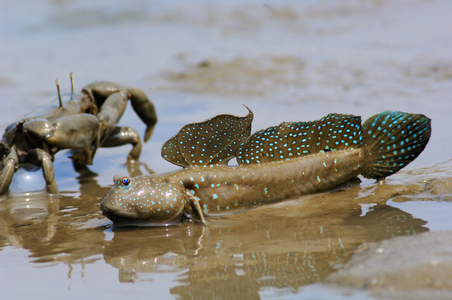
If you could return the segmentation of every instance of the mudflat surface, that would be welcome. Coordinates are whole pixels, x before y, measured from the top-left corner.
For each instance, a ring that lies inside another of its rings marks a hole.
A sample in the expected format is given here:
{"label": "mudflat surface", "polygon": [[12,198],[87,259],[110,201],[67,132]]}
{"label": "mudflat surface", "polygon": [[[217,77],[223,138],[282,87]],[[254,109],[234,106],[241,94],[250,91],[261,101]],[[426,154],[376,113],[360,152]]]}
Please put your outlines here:
{"label": "mudflat surface", "polygon": [[[452,298],[452,288],[446,280],[452,271],[451,259],[452,167],[450,122],[452,83],[451,2],[445,0],[381,1],[223,1],[110,1],[106,4],[87,1],[16,2],[0,0],[0,126],[2,130],[38,105],[47,103],[56,98],[55,79],[60,78],[63,93],[70,90],[69,72],[74,72],[76,89],[97,80],[107,80],[144,89],[155,104],[160,119],[153,136],[144,147],[140,164],[125,165],[129,146],[99,149],[90,172],[75,172],[66,150],[58,153],[54,164],[61,195],[52,197],[44,193],[14,194],[0,199],[0,299],[99,298],[118,299],[156,295],[164,299],[213,299],[302,298],[343,299],[427,297]],[[162,228],[138,228],[116,227],[100,213],[99,204],[111,187],[113,174],[135,175],[173,171],[177,168],[160,158],[160,147],[186,123],[200,121],[222,113],[246,115],[243,105],[250,107],[255,115],[253,131],[288,121],[305,121],[317,119],[332,112],[360,115],[364,119],[382,110],[398,110],[424,114],[432,119],[432,136],[424,152],[409,166],[380,185],[369,179],[348,189],[302,197],[228,216],[212,218],[209,228],[191,223]],[[144,133],[144,126],[129,106],[120,123]],[[37,173],[32,183],[38,187],[44,183]],[[19,190],[22,176],[17,174],[14,189]]]}

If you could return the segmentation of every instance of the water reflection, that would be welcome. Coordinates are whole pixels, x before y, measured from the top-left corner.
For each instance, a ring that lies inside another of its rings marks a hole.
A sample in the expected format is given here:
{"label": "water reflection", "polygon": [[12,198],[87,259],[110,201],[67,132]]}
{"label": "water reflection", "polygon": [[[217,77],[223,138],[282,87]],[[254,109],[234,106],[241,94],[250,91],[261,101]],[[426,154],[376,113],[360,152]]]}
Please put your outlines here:
{"label": "water reflection", "polygon": [[[207,295],[211,298],[237,294],[244,298],[257,298],[261,290],[267,287],[274,287],[291,292],[295,292],[304,285],[319,281],[349,259],[357,247],[364,242],[371,242],[402,235],[410,235],[428,230],[423,220],[414,218],[409,214],[397,208],[377,203],[364,216],[358,203],[350,204],[349,200],[349,205],[341,209],[324,207],[320,211],[314,210],[307,213],[305,205],[292,205],[289,214],[284,207],[275,207],[276,211],[270,212],[265,208],[258,212],[252,211],[231,217],[214,220],[215,224],[208,227],[187,223],[177,227],[145,228],[112,228],[114,236],[111,242],[106,244],[104,254],[105,262],[118,269],[119,282],[141,282],[149,280],[149,275],[154,276],[163,273],[178,273],[175,285],[169,292],[184,299],[191,298],[201,299]],[[350,196],[348,191],[328,195],[331,201]],[[319,200],[322,196],[313,196],[308,202]],[[356,187],[355,192],[361,189]]]}
{"label": "water reflection", "polygon": [[[34,262],[55,262],[76,263],[91,255],[102,254],[104,245],[105,234],[99,230],[92,229],[105,221],[99,209],[99,204],[111,187],[101,187],[96,180],[97,175],[84,165],[73,164],[74,170],[79,174],[77,178],[80,193],[62,191],[60,196],[51,196],[45,190],[41,191],[25,193],[13,193],[8,197],[4,197],[0,202],[0,250],[8,245],[29,250]],[[127,169],[130,176],[144,175],[141,169],[145,170],[146,175],[154,172],[143,162],[127,162]]]}
{"label": "water reflection", "polygon": [[[302,286],[319,281],[349,260],[359,245],[403,235],[410,235],[427,231],[424,220],[418,219],[398,208],[386,205],[387,200],[397,195],[418,193],[421,189],[404,185],[384,185],[358,186],[334,192],[307,196],[296,200],[258,208],[240,213],[211,219],[212,225],[207,227],[188,222],[173,227],[122,227],[114,226],[100,214],[99,204],[110,188],[98,184],[96,174],[80,166],[74,166],[79,175],[80,195],[65,193],[58,197],[51,197],[44,193],[18,197],[10,197],[0,202],[0,250],[8,245],[27,249],[34,263],[68,264],[70,271],[75,264],[95,263],[103,258],[106,263],[118,269],[118,282],[129,283],[151,281],[164,273],[171,273],[175,279],[169,293],[184,298],[211,298],[239,294],[244,298],[257,298],[261,290],[271,287],[287,292],[297,292]],[[141,164],[128,164],[129,176],[134,176],[153,171]]]}
{"label": "water reflection", "polygon": [[[0,235],[0,245],[9,244],[29,250],[34,262],[66,262],[70,263],[91,255],[102,252],[102,243],[93,241],[103,241],[104,233],[82,228],[84,224],[101,217],[97,211],[101,195],[108,191],[108,187],[100,187],[94,178],[88,179],[80,179],[81,185],[80,196],[70,196],[66,195],[52,196],[44,192],[38,193],[28,193],[24,196],[16,195],[0,202],[0,220],[3,229]],[[12,239],[16,243],[10,243]]]}

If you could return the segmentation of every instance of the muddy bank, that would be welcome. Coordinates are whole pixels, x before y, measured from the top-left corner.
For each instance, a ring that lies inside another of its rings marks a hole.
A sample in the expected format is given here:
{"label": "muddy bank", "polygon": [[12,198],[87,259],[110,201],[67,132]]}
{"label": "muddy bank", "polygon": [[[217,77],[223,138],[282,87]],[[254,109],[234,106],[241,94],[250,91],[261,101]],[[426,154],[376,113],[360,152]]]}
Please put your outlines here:
{"label": "muddy bank", "polygon": [[[452,273],[452,230],[441,230],[440,231],[426,232],[411,237],[396,237],[377,243],[365,243],[359,246],[350,260],[336,272],[327,276],[324,281],[327,287],[341,287],[341,293],[353,290],[366,290],[371,297],[394,299],[405,299],[409,298],[424,299],[450,299],[452,288],[450,280]],[[411,187],[411,191],[418,190],[418,192],[409,196],[397,193],[386,203],[408,204],[423,203],[423,209],[430,210],[428,203],[440,201],[445,205],[452,202],[452,176],[450,176],[450,160],[433,168],[429,168],[430,176],[426,176],[426,169],[411,170],[403,180],[407,184],[407,178],[418,179],[417,184]],[[436,212],[438,219],[432,220],[432,224],[425,225],[436,228],[438,224],[442,224],[442,228],[450,228],[449,218],[445,216],[441,222],[440,207]],[[411,211],[416,215],[416,209]],[[446,174],[441,174],[444,169]],[[407,185],[403,186],[410,189]]]}
{"label": "muddy bank", "polygon": [[452,243],[452,231],[444,231],[423,233],[412,237],[398,237],[390,240],[386,240],[376,244],[366,244],[358,248],[355,255],[343,268],[325,279],[325,283],[335,286],[348,287],[354,289],[362,289],[369,291],[369,295],[381,298],[410,299],[449,299],[452,288]]}

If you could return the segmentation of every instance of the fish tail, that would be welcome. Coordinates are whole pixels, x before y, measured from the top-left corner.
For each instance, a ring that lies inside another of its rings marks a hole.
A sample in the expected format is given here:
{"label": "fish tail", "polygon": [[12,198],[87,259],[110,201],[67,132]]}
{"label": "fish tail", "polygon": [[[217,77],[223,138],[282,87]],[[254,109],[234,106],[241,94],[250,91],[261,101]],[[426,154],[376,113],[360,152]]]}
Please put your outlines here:
{"label": "fish tail", "polygon": [[367,159],[365,168],[362,174],[365,178],[380,179],[394,174],[414,160],[423,150],[428,143],[431,133],[431,120],[426,116],[419,114],[412,114],[395,111],[386,111],[369,118],[363,125],[363,133],[364,137],[362,149],[365,151]]}

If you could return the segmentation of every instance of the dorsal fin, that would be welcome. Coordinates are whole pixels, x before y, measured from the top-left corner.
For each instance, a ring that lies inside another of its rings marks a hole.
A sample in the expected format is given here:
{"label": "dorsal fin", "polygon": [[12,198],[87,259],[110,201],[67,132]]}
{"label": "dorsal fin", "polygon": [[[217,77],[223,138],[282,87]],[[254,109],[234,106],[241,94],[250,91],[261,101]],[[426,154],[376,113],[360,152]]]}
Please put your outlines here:
{"label": "dorsal fin", "polygon": [[278,161],[295,158],[324,151],[344,150],[348,149],[359,148],[362,144],[362,133],[361,118],[357,116],[332,113],[319,120],[308,122],[284,122],[279,125],[262,130],[256,132],[240,146],[236,154],[236,157],[239,164],[257,164],[274,161]]}
{"label": "dorsal fin", "polygon": [[175,136],[163,144],[162,151],[163,158],[174,164],[184,167],[196,166],[219,165],[221,164],[226,165],[230,159],[234,157],[238,147],[250,134],[253,117],[252,111],[248,109],[249,111],[248,115],[241,117],[226,114],[218,115],[210,119],[203,122],[186,124]]}

